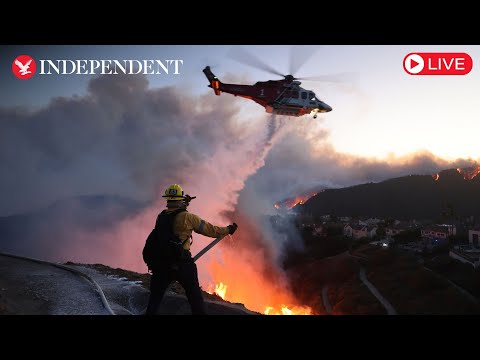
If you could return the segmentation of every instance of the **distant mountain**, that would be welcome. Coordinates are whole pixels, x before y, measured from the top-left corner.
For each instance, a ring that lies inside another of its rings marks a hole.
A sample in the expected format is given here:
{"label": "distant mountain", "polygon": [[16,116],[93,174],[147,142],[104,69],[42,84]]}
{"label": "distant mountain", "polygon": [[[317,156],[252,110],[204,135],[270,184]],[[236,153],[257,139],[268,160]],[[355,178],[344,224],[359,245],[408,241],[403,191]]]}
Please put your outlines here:
{"label": "distant mountain", "polygon": [[37,211],[29,213],[0,217],[0,251],[26,256],[41,257],[48,259],[52,259],[70,243],[75,242],[75,235],[84,231],[92,232],[106,228],[123,219],[134,214],[142,209],[147,205],[131,199],[108,195],[91,195],[87,196],[79,196],[60,200],[47,207]]}
{"label": "distant mountain", "polygon": [[449,169],[433,175],[412,175],[390,179],[382,182],[364,184],[338,189],[328,189],[311,198],[301,206],[301,211],[305,213],[320,214],[329,214],[339,216],[364,216],[391,217],[401,219],[438,219],[450,206],[456,216],[480,216],[480,175],[476,176],[467,176],[465,172],[454,169]]}

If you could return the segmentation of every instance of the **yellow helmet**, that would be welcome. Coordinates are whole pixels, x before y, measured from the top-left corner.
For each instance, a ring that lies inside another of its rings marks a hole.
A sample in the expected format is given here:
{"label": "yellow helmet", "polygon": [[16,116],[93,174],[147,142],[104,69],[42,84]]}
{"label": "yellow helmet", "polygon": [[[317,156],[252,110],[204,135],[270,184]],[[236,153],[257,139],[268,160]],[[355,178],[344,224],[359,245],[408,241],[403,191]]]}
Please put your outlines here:
{"label": "yellow helmet", "polygon": [[184,192],[181,186],[177,184],[172,184],[165,190],[165,194],[162,197],[166,198],[166,200],[183,200],[185,199]]}

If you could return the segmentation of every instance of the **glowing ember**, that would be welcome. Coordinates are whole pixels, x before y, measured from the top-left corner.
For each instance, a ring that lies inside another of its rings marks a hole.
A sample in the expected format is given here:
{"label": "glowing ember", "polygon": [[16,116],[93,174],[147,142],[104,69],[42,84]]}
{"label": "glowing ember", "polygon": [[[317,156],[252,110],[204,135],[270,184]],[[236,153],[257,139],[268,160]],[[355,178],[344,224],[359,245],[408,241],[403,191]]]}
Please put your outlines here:
{"label": "glowing ember", "polygon": [[280,206],[279,204],[275,204],[274,206],[277,210],[278,208],[279,210]]}
{"label": "glowing ember", "polygon": [[477,175],[480,173],[480,164],[479,166],[466,168],[457,168],[456,170],[463,176],[465,180],[471,180]]}
{"label": "glowing ember", "polygon": [[435,181],[439,181],[438,180],[440,176],[439,174],[436,174],[432,175],[432,177]]}

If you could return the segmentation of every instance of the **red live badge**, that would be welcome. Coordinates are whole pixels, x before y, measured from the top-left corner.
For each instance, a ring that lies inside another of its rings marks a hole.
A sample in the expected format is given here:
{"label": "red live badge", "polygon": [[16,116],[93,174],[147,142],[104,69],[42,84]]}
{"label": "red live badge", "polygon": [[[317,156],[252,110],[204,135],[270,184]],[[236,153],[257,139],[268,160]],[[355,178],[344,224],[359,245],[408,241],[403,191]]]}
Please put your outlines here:
{"label": "red live badge", "polygon": [[472,58],[466,53],[435,53],[432,52],[428,53],[411,53],[405,56],[403,63],[404,70],[411,75],[466,75],[472,70],[473,64]]}

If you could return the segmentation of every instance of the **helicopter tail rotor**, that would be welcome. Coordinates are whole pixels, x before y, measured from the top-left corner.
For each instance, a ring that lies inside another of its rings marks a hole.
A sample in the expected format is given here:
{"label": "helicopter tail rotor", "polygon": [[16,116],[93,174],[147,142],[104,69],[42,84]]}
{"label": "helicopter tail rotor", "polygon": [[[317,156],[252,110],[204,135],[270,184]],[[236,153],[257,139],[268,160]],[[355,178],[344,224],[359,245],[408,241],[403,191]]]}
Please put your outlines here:
{"label": "helicopter tail rotor", "polygon": [[210,87],[214,90],[215,94],[215,95],[220,96],[221,93],[220,88],[221,84],[222,84],[219,79],[215,76],[211,70],[210,66],[206,66],[203,70],[203,71],[210,83],[209,87]]}

